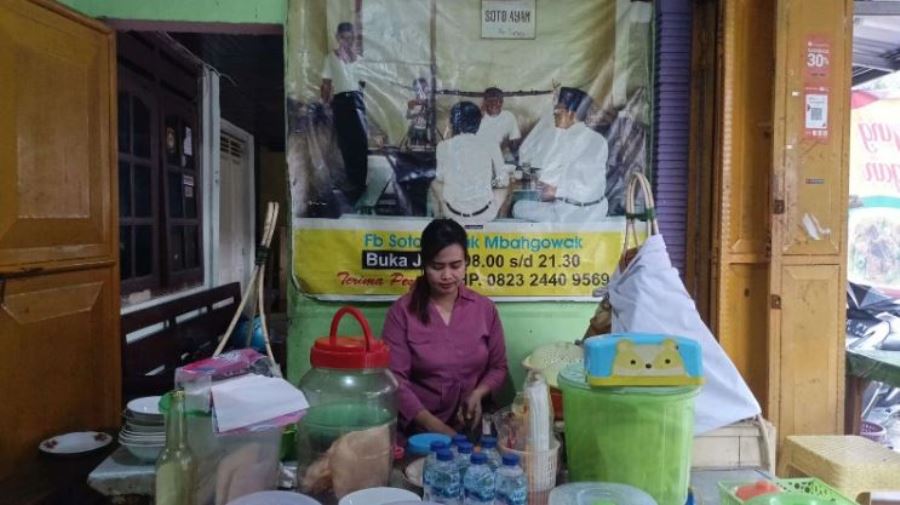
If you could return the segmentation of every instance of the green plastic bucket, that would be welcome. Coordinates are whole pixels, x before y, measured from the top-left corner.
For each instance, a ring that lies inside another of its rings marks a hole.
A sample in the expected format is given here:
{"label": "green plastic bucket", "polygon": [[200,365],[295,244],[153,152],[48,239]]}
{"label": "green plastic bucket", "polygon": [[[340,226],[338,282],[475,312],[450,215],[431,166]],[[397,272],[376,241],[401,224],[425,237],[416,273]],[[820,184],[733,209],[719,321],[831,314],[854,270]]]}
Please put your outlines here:
{"label": "green plastic bucket", "polygon": [[559,375],[559,385],[563,395],[566,454],[570,481],[594,481],[620,483],[637,487],[652,496],[659,505],[683,505],[687,499],[689,486],[694,417],[694,399],[699,392],[699,387],[658,387],[592,388],[588,386],[582,364],[574,363],[562,370]]}

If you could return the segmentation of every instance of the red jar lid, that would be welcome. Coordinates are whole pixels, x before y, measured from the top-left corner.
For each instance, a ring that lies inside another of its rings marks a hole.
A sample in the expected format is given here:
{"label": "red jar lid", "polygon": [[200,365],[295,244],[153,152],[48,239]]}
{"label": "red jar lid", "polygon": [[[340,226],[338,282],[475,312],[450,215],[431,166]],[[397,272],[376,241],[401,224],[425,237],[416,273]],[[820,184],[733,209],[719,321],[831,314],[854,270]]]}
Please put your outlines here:
{"label": "red jar lid", "polygon": [[[340,308],[333,318],[329,336],[316,339],[310,353],[310,363],[315,368],[357,369],[388,368],[389,364],[389,347],[373,337],[368,322],[358,309],[348,306]],[[350,337],[338,337],[336,333],[340,319],[346,314],[350,314],[359,322],[364,334],[362,338]]]}

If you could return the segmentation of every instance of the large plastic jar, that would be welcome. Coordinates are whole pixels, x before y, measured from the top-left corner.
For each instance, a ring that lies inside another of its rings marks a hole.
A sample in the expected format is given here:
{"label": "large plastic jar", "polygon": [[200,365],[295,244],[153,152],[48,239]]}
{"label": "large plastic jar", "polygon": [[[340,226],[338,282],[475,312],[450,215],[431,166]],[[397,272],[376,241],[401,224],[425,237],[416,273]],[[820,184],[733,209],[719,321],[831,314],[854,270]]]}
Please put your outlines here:
{"label": "large plastic jar", "polygon": [[[390,475],[396,431],[397,408],[396,401],[397,380],[389,370],[389,351],[386,345],[373,338],[368,323],[359,311],[351,307],[344,307],[335,314],[329,336],[316,340],[310,353],[311,368],[302,378],[299,385],[310,405],[297,430],[298,490],[329,502],[359,489],[388,485]],[[336,337],[339,320],[348,313],[356,318],[364,332],[364,338]]]}
{"label": "large plastic jar", "polygon": [[694,413],[694,400],[700,387],[646,387],[592,388],[587,383],[583,366],[577,363],[569,365],[560,372],[559,383],[563,396],[567,460],[570,481],[595,481],[628,484],[646,492],[660,505],[684,505],[688,495],[693,437]]}

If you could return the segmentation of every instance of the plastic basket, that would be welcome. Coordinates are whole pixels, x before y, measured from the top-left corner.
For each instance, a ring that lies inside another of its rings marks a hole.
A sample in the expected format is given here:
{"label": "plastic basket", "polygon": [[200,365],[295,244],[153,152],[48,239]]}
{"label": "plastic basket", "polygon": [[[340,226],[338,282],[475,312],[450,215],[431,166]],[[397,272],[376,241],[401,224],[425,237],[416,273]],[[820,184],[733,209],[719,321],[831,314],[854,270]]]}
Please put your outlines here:
{"label": "plastic basket", "polygon": [[[807,494],[838,505],[857,505],[854,501],[847,498],[817,478],[796,478],[794,479],[777,479],[772,481],[784,492]],[[742,505],[746,503],[735,495],[735,491],[738,487],[754,483],[743,481],[721,481],[719,485],[721,501],[721,505]]]}
{"label": "plastic basket", "polygon": [[860,429],[860,435],[877,443],[882,443],[886,434],[886,429],[880,424],[867,421],[862,421]]}
{"label": "plastic basket", "polygon": [[500,452],[504,454],[514,454],[519,457],[520,465],[526,475],[528,486],[528,503],[535,503],[539,504],[546,503],[550,492],[556,485],[557,471],[558,473],[560,443],[555,438],[551,438],[551,448],[547,451],[520,451],[508,448],[500,443]]}

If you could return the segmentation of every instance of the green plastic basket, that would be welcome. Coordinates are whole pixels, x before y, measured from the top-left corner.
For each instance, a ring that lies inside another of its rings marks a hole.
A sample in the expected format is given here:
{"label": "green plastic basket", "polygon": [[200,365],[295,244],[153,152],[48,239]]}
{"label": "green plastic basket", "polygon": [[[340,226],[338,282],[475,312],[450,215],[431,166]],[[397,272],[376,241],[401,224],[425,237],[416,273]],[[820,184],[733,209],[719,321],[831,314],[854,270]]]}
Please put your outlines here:
{"label": "green plastic basket", "polygon": [[[854,501],[847,498],[834,489],[818,479],[814,478],[797,478],[793,479],[779,479],[771,480],[784,492],[806,494],[837,505],[857,505]],[[756,482],[736,481],[721,481],[719,485],[721,501],[722,505],[742,505],[746,503],[735,495],[735,490],[742,486],[752,484]]]}

